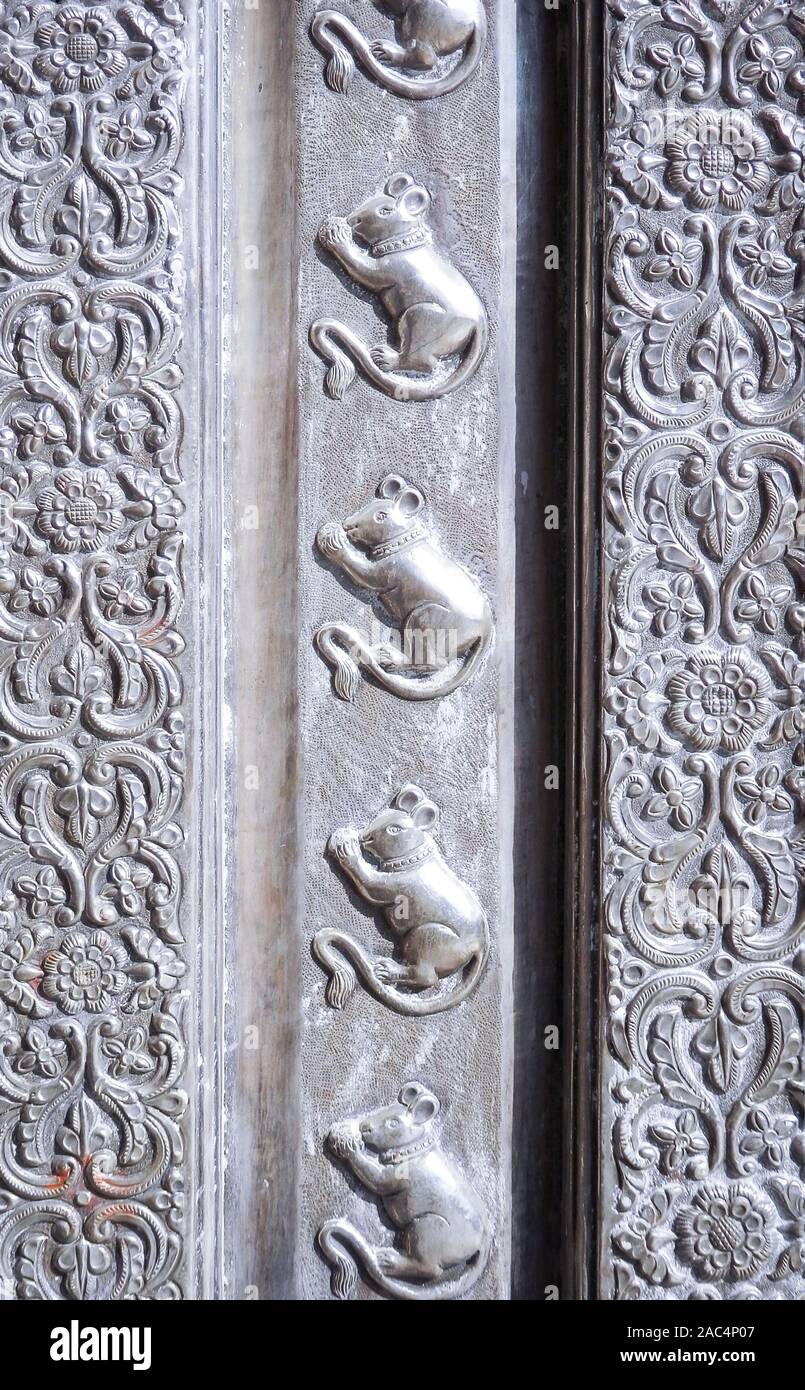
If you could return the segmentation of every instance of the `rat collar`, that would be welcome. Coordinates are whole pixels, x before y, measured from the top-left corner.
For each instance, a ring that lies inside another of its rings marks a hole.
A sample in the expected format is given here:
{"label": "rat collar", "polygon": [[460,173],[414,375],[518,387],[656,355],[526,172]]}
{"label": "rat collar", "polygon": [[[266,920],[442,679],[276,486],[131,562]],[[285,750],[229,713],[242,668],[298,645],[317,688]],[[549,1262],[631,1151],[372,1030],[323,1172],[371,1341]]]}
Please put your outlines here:
{"label": "rat collar", "polygon": [[412,544],[427,538],[429,533],[427,526],[421,521],[391,540],[373,548],[370,553],[370,558],[374,560],[385,558]]}
{"label": "rat collar", "polygon": [[432,243],[432,234],[428,228],[421,226],[415,226],[411,230],[375,243],[372,248],[372,255],[376,258],[381,258],[391,254],[418,248]]}
{"label": "rat collar", "polygon": [[435,1136],[431,1134],[400,1148],[377,1154],[382,1165],[395,1165],[400,1164],[427,1152],[434,1147],[436,1140]]}
{"label": "rat collar", "polygon": [[382,859],[378,861],[378,866],[381,871],[388,872],[397,872],[422,862],[434,853],[435,845],[426,843],[417,850],[405,857],[390,859]]}

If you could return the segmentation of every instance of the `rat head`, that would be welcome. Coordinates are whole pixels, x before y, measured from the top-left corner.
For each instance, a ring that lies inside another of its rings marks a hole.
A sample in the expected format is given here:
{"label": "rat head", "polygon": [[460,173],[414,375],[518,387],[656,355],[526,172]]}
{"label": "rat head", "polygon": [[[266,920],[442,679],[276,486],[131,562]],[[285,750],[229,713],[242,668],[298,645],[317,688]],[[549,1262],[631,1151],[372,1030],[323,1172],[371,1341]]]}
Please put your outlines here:
{"label": "rat head", "polygon": [[399,475],[393,474],[386,477],[377,489],[376,499],[344,520],[343,527],[351,543],[370,549],[394,539],[408,531],[425,506],[425,498],[421,492]]}
{"label": "rat head", "polygon": [[437,808],[419,787],[409,784],[399,791],[388,808],[378,814],[370,823],[360,838],[362,846],[381,862],[407,858],[430,842],[430,831],[438,825],[439,813]]}
{"label": "rat head", "polygon": [[409,1082],[400,1090],[398,1102],[369,1113],[360,1119],[358,1128],[365,1145],[377,1152],[383,1153],[415,1143],[425,1137],[440,1108],[439,1100],[422,1085],[416,1082]]}
{"label": "rat head", "polygon": [[382,193],[374,195],[353,211],[347,220],[356,235],[370,246],[387,239],[403,235],[422,223],[431,201],[431,195],[423,186],[416,184],[411,175],[399,172],[388,179]]}

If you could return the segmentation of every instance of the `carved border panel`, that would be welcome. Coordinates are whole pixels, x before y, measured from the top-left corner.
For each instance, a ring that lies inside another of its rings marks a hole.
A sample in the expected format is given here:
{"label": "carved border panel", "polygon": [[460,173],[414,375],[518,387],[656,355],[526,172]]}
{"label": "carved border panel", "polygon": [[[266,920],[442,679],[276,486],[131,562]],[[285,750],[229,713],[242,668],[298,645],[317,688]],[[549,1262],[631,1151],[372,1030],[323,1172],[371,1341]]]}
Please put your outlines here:
{"label": "carved border panel", "polygon": [[[304,839],[304,914],[300,947],[302,1116],[297,1297],[506,1298],[509,1284],[510,1054],[511,554],[504,540],[512,514],[511,442],[513,266],[502,248],[511,245],[513,6],[493,0],[463,6],[460,23],[445,15],[443,30],[414,33],[416,15],[399,22],[370,0],[296,0],[299,419],[298,579],[301,602],[298,667]],[[418,1245],[399,1183],[416,1206],[417,1185],[427,1182],[439,1207]]]}
{"label": "carved border panel", "polygon": [[600,1195],[600,1287],[604,1298],[787,1299],[802,1297],[805,1142],[803,1131],[804,907],[805,690],[802,527],[805,370],[803,363],[803,275],[805,271],[805,8],[795,0],[610,0],[607,7],[606,262],[604,501],[604,731],[606,751],[602,849],[604,1010],[599,1105],[604,1157]]}
{"label": "carved border panel", "polygon": [[184,1193],[194,1154],[189,1088],[187,993],[198,935],[191,846],[197,833],[185,780],[186,686],[195,661],[194,616],[199,583],[196,457],[192,428],[200,280],[191,255],[196,164],[184,123],[197,112],[195,5],[189,0],[12,3],[0,13],[0,487],[3,550],[0,583],[0,1272],[5,1297],[58,1299],[179,1298],[194,1290]]}

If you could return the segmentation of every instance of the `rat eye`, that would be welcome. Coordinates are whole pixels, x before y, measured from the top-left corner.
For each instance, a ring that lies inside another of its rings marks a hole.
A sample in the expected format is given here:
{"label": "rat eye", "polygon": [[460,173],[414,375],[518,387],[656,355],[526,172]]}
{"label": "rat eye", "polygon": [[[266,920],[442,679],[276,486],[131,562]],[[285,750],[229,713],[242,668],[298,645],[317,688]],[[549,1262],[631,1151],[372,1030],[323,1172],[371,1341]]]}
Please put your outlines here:
{"label": "rat eye", "polygon": [[383,217],[387,217],[391,215],[394,210],[393,206],[384,205],[378,209],[378,214]]}
{"label": "rat eye", "polygon": [[400,1125],[400,1121],[397,1119],[388,1119],[386,1122],[386,1127],[390,1129],[399,1129]]}
{"label": "rat eye", "polygon": [[388,828],[388,833],[392,835],[396,835],[400,832],[400,827],[396,825],[390,825]]}
{"label": "rat eye", "polygon": [[388,518],[388,513],[384,511],[377,511],[374,518],[376,522],[383,522]]}

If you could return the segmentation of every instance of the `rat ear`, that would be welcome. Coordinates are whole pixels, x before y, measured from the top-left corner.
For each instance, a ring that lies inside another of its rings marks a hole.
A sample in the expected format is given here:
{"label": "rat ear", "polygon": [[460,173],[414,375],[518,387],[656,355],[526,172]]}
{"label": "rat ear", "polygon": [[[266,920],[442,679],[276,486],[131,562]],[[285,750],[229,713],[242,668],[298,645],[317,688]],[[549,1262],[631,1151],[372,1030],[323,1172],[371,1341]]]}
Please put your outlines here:
{"label": "rat ear", "polygon": [[405,812],[410,814],[423,802],[427,800],[422,789],[413,784],[406,784],[396,794],[391,804]]}
{"label": "rat ear", "polygon": [[409,1109],[413,1108],[420,1096],[426,1094],[426,1088],[418,1082],[409,1082],[404,1085],[399,1094],[399,1101]]}
{"label": "rat ear", "polygon": [[406,480],[400,475],[396,474],[389,474],[379,485],[376,492],[377,498],[394,499],[407,488]]}
{"label": "rat ear", "polygon": [[420,830],[429,831],[437,826],[439,821],[439,810],[433,802],[425,799],[417,805],[412,815],[413,822]]}
{"label": "rat ear", "polygon": [[401,172],[390,176],[385,185],[385,191],[390,197],[398,198],[407,188],[414,186],[414,178],[409,174]]}
{"label": "rat ear", "polygon": [[431,196],[428,190],[419,185],[413,185],[407,189],[403,195],[398,200],[401,207],[410,217],[415,218],[421,216],[427,209],[431,202]]}
{"label": "rat ear", "polygon": [[434,1095],[423,1088],[422,1093],[418,1098],[413,1106],[409,1107],[414,1122],[419,1125],[424,1125],[436,1118],[440,1111],[440,1102]]}
{"label": "rat ear", "polygon": [[396,499],[398,510],[406,517],[413,516],[425,506],[425,498],[418,488],[411,486],[407,486]]}

